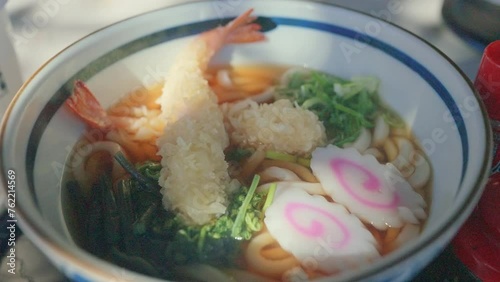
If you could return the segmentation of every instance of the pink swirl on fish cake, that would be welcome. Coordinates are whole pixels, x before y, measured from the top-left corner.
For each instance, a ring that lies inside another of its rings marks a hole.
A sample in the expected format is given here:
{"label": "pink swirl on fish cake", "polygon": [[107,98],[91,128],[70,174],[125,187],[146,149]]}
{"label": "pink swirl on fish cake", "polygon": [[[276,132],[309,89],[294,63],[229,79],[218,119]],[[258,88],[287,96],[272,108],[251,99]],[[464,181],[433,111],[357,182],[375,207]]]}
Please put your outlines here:
{"label": "pink swirl on fish cake", "polygon": [[296,219],[295,214],[301,210],[307,210],[304,212],[314,212],[319,214],[327,218],[336,225],[342,234],[339,242],[334,242],[331,246],[337,249],[345,247],[348,243],[350,241],[351,235],[346,225],[333,215],[326,210],[302,203],[293,203],[288,203],[285,207],[285,217],[294,228],[300,233],[304,236],[312,239],[322,237],[329,234],[325,234],[325,228],[323,224],[317,220],[312,220],[309,226],[304,226],[299,223]]}
{"label": "pink swirl on fish cake", "polygon": [[368,179],[362,183],[362,187],[369,192],[375,193],[381,191],[388,191],[385,186],[382,185],[382,180],[369,170],[359,164],[344,158],[335,158],[330,161],[330,166],[334,174],[338,179],[343,188],[346,190],[349,195],[359,202],[371,208],[384,209],[396,209],[400,201],[399,193],[389,191],[394,195],[389,203],[380,203],[367,199],[355,191],[355,190],[346,178],[343,171],[348,167],[354,168],[364,174]]}

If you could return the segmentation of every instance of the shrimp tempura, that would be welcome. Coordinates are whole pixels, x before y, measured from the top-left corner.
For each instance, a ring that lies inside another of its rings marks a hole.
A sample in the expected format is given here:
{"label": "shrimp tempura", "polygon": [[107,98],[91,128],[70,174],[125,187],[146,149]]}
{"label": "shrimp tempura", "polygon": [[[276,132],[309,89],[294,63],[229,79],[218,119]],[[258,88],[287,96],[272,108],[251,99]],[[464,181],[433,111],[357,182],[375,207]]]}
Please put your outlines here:
{"label": "shrimp tempura", "polygon": [[236,43],[253,42],[263,40],[264,36],[259,31],[260,25],[250,23],[256,18],[249,16],[253,10],[249,10],[225,26],[214,29],[202,34],[189,45],[178,57],[169,71],[162,95],[158,100],[166,123],[163,136],[158,139],[159,154],[162,158],[162,169],[159,183],[162,187],[163,201],[165,208],[177,211],[184,218],[186,223],[197,224],[203,224],[226,211],[227,203],[227,193],[231,186],[231,180],[228,174],[228,168],[223,151],[229,144],[229,139],[224,127],[223,116],[218,106],[217,98],[204,77],[209,61],[218,50],[226,43]]}

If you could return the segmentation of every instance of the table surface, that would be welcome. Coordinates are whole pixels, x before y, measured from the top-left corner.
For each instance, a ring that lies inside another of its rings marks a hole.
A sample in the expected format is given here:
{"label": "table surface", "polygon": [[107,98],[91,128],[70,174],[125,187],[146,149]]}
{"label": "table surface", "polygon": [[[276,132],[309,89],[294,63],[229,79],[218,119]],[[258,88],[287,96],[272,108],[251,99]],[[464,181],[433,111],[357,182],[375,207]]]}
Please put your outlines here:
{"label": "table surface", "polygon": [[[67,46],[82,37],[100,28],[129,17],[155,9],[189,1],[175,0],[149,0],[145,1],[127,0],[12,0],[7,2],[6,8],[12,23],[13,44],[16,51],[23,79],[30,77],[42,64]],[[396,1],[380,0],[366,1],[362,0],[335,0],[330,2],[375,15],[384,14],[390,16],[390,21],[418,35],[429,42],[440,50],[459,66],[469,78],[474,79],[481,56],[481,51],[469,45],[446,26],[441,15],[442,0],[401,0],[397,1],[401,5],[401,12],[397,14],[387,14],[391,4]],[[461,263],[455,258],[451,249],[447,248],[415,281],[474,281],[475,279]],[[0,281],[29,281],[20,277],[15,280],[5,280],[8,276],[3,276],[2,272],[5,267],[0,265]],[[26,249],[30,256],[34,257],[30,243],[26,242]],[[47,270],[51,267],[42,263],[36,267]],[[54,281],[54,276],[46,275],[47,279],[42,281]],[[3,236],[0,231],[0,243]],[[1,227],[1,231],[7,230]],[[2,251],[0,247],[0,256]]]}

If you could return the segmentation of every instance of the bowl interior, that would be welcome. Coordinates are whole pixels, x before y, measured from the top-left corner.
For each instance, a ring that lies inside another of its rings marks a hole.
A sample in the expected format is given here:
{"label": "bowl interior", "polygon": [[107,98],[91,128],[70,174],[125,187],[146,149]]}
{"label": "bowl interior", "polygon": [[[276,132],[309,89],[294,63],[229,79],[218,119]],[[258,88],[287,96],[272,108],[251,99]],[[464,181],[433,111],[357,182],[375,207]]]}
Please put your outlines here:
{"label": "bowl interior", "polygon": [[[466,78],[439,53],[412,35],[388,23],[348,10],[318,3],[295,1],[246,1],[233,6],[218,6],[217,2],[194,3],[157,11],[125,21],[90,35],[55,57],[24,85],[11,107],[3,124],[1,136],[2,167],[16,169],[18,181],[18,200],[25,228],[32,231],[31,239],[38,240],[49,249],[58,244],[62,253],[68,252],[77,259],[90,263],[96,260],[74,247],[62,214],[61,179],[64,170],[73,169],[65,163],[68,155],[86,127],[73,117],[62,104],[69,94],[74,79],[83,79],[106,108],[133,89],[160,83],[178,51],[197,33],[218,25],[222,18],[231,17],[251,7],[255,7],[255,14],[268,19],[277,26],[266,32],[267,42],[226,47],[212,63],[253,64],[257,63],[304,66],[349,78],[358,75],[374,75],[381,79],[380,96],[409,123],[433,165],[433,187],[430,214],[427,225],[419,239],[358,274],[365,275],[388,268],[397,261],[405,261],[418,250],[434,248],[435,255],[459,227],[478,199],[490,160],[491,139],[484,111]],[[55,262],[69,268],[64,262]]]}

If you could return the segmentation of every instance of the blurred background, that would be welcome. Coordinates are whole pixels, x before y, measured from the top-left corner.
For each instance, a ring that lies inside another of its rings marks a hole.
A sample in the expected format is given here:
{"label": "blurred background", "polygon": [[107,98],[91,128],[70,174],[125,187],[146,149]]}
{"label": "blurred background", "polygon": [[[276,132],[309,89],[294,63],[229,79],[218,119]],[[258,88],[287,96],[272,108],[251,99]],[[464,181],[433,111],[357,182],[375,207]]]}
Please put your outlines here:
{"label": "blurred background", "polygon": [[[76,40],[96,30],[123,19],[142,13],[162,7],[188,2],[187,0],[145,0],[141,1],[131,0],[9,0],[5,6],[12,25],[13,44],[18,56],[22,77],[27,78],[42,64],[58,52]],[[464,70],[467,75],[473,77],[478,66],[481,53],[481,46],[465,40],[452,30],[446,23],[442,15],[443,0],[331,0],[326,2],[330,2],[378,16],[405,28],[424,38],[446,54]],[[500,0],[479,0],[477,1],[445,1],[449,2],[477,2],[486,1],[495,2]],[[471,18],[486,18],[476,12]],[[462,3],[450,3],[457,7],[463,7]],[[458,8],[446,10],[461,12]],[[456,18],[460,19],[464,16],[460,15]]]}
{"label": "blurred background", "polygon": [[[4,16],[8,21],[0,22],[9,31],[17,60],[22,81],[28,78],[48,60],[70,44],[94,31],[126,18],[163,7],[188,2],[188,0],[10,0],[6,3]],[[483,49],[492,38],[500,40],[500,0],[331,0],[326,2],[333,3],[383,18],[412,32],[426,40],[449,57],[470,79],[474,80],[480,61]],[[0,281],[63,281],[64,279],[26,239],[22,238],[19,245],[23,251],[18,253],[19,259],[24,261],[24,275],[13,277],[5,273],[5,262],[0,267]],[[474,281],[475,279],[455,257],[450,250],[446,250],[421,276],[417,277],[416,281]],[[0,230],[0,243],[4,243],[1,232],[6,230],[3,226]],[[245,0],[219,0],[233,3]],[[4,254],[4,246],[0,246],[0,256]],[[5,104],[9,101],[4,98],[0,103]],[[0,118],[4,115],[0,108]],[[6,220],[2,217],[0,225]],[[0,5],[6,0],[0,0]],[[0,48],[0,53],[6,50]]]}

